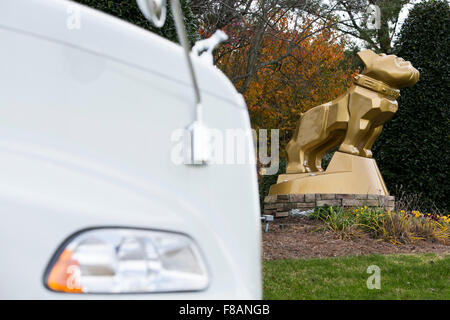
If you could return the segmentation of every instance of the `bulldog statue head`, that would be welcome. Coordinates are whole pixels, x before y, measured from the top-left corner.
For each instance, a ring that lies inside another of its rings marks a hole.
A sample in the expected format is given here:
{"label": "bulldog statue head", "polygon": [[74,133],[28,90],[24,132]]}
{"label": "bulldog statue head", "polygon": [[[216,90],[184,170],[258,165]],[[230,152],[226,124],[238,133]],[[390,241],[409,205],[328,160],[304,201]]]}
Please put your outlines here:
{"label": "bulldog statue head", "polygon": [[361,59],[365,66],[365,68],[362,74],[377,80],[381,81],[394,88],[401,89],[399,88],[409,87],[415,84],[419,79],[419,71],[413,67],[410,62],[394,55],[377,54],[370,50],[366,50],[358,53],[359,58]]}

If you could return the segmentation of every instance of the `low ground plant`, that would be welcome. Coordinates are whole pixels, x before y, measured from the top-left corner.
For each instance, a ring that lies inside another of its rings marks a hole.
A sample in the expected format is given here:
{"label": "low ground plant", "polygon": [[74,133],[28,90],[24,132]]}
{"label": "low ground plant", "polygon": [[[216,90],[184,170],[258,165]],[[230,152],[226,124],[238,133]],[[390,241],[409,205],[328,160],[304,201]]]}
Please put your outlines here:
{"label": "low ground plant", "polygon": [[450,242],[450,217],[447,215],[439,215],[428,213],[422,213],[416,210],[408,211],[403,210],[395,211],[385,210],[382,208],[370,208],[366,206],[358,208],[348,209],[337,207],[324,206],[316,209],[309,218],[321,220],[324,224],[324,228],[332,231],[341,238],[351,238],[361,236],[362,232],[368,234],[373,238],[382,239],[391,243],[396,244],[409,243],[420,240],[428,240],[446,243]]}

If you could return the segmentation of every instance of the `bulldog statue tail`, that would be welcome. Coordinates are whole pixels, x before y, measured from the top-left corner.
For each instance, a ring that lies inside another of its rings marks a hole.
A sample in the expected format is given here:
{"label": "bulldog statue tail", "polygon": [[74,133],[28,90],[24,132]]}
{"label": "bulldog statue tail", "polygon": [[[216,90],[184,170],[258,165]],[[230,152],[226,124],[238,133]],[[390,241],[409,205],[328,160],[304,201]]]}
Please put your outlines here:
{"label": "bulldog statue tail", "polygon": [[[397,99],[400,95],[400,88],[412,86],[419,80],[419,72],[407,61],[393,55],[377,54],[370,50],[366,50],[358,53],[365,67],[362,73],[354,78],[354,84],[345,94],[330,102],[315,107],[304,113],[301,117],[293,137],[287,145],[288,162],[286,171],[286,175],[280,175],[277,185],[272,186],[270,194],[312,193],[367,193],[389,195],[375,162],[372,158],[372,146],[380,134],[384,123],[393,117],[398,108]],[[325,173],[321,167],[322,158],[328,152],[339,145],[339,147]],[[360,179],[366,179],[365,183],[361,183]]]}

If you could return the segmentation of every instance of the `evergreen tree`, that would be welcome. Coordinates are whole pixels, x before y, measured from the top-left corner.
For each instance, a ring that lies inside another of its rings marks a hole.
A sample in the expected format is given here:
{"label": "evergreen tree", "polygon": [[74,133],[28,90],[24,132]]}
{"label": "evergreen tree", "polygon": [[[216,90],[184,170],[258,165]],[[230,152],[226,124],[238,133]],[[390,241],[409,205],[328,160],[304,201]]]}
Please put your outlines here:
{"label": "evergreen tree", "polygon": [[434,204],[444,213],[448,213],[450,208],[449,187],[448,175],[450,171],[450,101],[449,97],[450,89],[450,36],[450,13],[449,4],[444,0],[431,0],[415,5],[401,29],[400,35],[395,47],[396,55],[410,61],[414,67],[420,71],[420,80],[414,87],[401,89],[401,96],[399,100],[399,108],[394,118],[386,124],[381,136],[374,147],[375,155],[379,163],[380,169],[391,191],[395,190],[395,186],[403,185],[403,190],[410,194],[422,194],[421,200],[425,210],[433,210]]}

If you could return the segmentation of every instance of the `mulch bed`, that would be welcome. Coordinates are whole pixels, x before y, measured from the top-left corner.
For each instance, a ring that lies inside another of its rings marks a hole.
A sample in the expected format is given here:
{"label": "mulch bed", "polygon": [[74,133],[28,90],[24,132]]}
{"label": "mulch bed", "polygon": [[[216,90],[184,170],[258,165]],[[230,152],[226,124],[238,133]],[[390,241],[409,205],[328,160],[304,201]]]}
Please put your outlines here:
{"label": "mulch bed", "polygon": [[450,245],[446,245],[441,243],[428,241],[420,241],[410,244],[395,245],[379,239],[374,239],[364,234],[357,238],[343,240],[338,238],[332,231],[319,230],[324,225],[319,221],[310,219],[306,217],[298,218],[289,217],[277,219],[270,223],[269,232],[263,234],[263,260],[283,259],[335,257],[341,256],[379,254],[422,253],[450,253]]}

